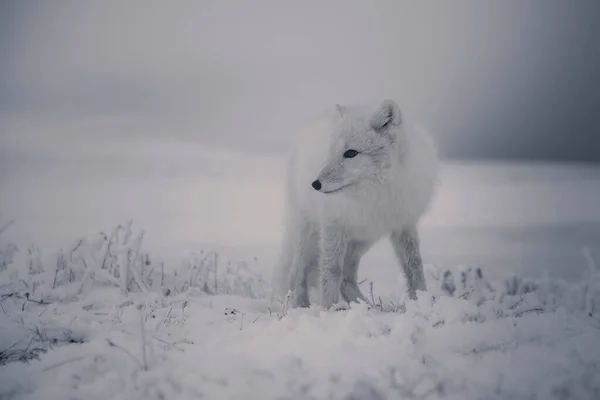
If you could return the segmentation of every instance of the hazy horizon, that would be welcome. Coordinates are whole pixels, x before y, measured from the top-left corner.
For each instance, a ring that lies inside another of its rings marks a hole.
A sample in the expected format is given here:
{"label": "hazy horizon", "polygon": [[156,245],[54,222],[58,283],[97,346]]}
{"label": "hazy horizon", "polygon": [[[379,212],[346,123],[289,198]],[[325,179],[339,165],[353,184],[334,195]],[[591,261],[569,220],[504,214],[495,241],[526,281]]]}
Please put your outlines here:
{"label": "hazy horizon", "polygon": [[600,16],[600,2],[516,1],[386,2],[343,1],[290,3],[272,1],[248,2],[114,2],[30,1],[1,3],[0,19],[0,126],[0,151],[4,166],[22,164],[24,160],[60,157],[55,148],[67,152],[99,144],[112,146],[152,138],[181,141],[258,153],[285,151],[296,126],[314,113],[335,103],[354,104],[394,97],[408,115],[433,132],[444,159],[600,161],[600,26],[594,23]]}

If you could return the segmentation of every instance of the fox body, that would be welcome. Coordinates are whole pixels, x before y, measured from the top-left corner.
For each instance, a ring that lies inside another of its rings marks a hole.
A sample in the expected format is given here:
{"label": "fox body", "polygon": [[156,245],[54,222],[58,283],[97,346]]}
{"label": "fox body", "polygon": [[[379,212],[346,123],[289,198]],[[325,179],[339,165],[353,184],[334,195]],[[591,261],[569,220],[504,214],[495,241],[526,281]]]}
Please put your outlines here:
{"label": "fox body", "polygon": [[283,296],[291,290],[291,307],[309,307],[309,286],[319,286],[322,305],[328,308],[344,301],[349,303],[364,298],[357,285],[357,272],[360,260],[373,244],[386,236],[390,239],[399,262],[405,272],[410,298],[416,298],[416,290],[426,290],[417,229],[417,223],[427,209],[433,195],[437,176],[438,163],[435,147],[426,131],[405,121],[397,104],[392,100],[384,100],[381,104],[356,106],[335,106],[310,121],[298,134],[291,148],[288,161],[285,191],[285,227],[279,261],[274,274],[274,296]]}

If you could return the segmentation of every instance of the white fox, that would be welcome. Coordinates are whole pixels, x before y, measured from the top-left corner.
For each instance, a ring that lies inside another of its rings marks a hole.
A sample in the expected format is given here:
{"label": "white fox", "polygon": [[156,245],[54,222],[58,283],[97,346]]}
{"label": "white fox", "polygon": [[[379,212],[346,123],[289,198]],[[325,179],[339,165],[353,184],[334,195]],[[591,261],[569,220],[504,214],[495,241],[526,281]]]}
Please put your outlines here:
{"label": "white fox", "polygon": [[389,236],[399,262],[405,271],[410,299],[416,299],[416,290],[426,290],[417,228],[417,224],[431,202],[437,181],[438,159],[434,144],[426,131],[405,121],[397,104],[392,100],[385,100],[377,106],[336,106],[318,116],[302,129],[291,149],[288,160],[285,205],[285,228],[279,262],[274,271],[273,296],[281,298],[291,291],[291,307],[309,307],[309,286],[320,287],[321,303],[326,308],[365,299],[357,285],[357,271],[361,258],[373,244],[385,236]]}

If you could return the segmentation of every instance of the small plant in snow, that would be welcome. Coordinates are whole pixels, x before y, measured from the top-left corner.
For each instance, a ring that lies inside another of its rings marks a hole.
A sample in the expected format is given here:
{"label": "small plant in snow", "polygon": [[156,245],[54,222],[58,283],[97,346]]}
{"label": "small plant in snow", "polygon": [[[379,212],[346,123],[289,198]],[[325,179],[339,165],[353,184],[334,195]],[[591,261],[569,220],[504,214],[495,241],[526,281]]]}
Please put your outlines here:
{"label": "small plant in snow", "polygon": [[173,296],[195,290],[211,295],[218,294],[230,294],[258,298],[264,297],[268,289],[267,281],[245,262],[222,262],[215,251],[206,251],[187,260],[178,266],[165,266],[162,261],[155,261],[142,248],[144,231],[135,232],[130,221],[126,224],[115,227],[109,235],[102,232],[88,239],[79,239],[67,250],[61,249],[48,261],[44,263],[39,249],[32,245],[21,260],[27,263],[27,269],[14,261],[19,248],[10,244],[0,250],[0,283],[15,286],[18,281],[33,296],[39,296],[42,300],[57,301],[84,295],[94,286],[111,286],[119,288],[123,294],[152,291],[167,296]]}
{"label": "small plant in snow", "polygon": [[[265,297],[269,285],[248,263],[223,261],[215,251],[204,251],[179,265],[165,265],[163,261],[153,259],[143,248],[144,232],[133,229],[131,220],[126,225],[118,225],[108,235],[102,232],[89,238],[78,239],[70,246],[44,258],[39,248],[34,245],[22,252],[12,243],[0,244],[0,312],[20,339],[6,344],[0,339],[0,364],[20,360],[24,361],[33,358],[55,345],[82,341],[84,336],[75,334],[69,327],[73,321],[57,323],[58,316],[54,314],[53,304],[63,304],[84,299],[97,288],[118,289],[125,298],[134,293],[164,299],[190,295],[197,293],[205,295],[226,294],[257,298]],[[142,320],[141,332],[144,339],[139,363],[147,370],[149,363],[147,349],[151,349],[149,339],[145,337],[146,328]],[[114,310],[114,323],[121,323],[121,315],[128,306],[134,304],[131,300],[127,300]],[[107,312],[95,312],[96,306],[88,303],[82,310],[110,318]],[[183,318],[187,301],[183,301],[181,312]],[[113,341],[111,347],[119,347],[119,342]],[[0,228],[0,233],[6,230],[10,224]],[[167,316],[165,320],[171,320],[173,316]]]}

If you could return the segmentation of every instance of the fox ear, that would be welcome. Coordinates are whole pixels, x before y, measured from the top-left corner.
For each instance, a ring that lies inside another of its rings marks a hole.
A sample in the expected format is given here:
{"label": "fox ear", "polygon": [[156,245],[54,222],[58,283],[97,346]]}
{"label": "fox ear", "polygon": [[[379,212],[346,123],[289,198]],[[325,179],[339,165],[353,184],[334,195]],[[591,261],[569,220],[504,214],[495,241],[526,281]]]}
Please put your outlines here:
{"label": "fox ear", "polygon": [[402,118],[400,110],[397,104],[392,100],[386,99],[372,116],[370,119],[370,123],[373,129],[378,132],[383,132],[392,126],[396,126],[400,125]]}

